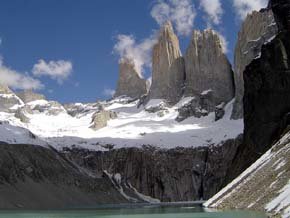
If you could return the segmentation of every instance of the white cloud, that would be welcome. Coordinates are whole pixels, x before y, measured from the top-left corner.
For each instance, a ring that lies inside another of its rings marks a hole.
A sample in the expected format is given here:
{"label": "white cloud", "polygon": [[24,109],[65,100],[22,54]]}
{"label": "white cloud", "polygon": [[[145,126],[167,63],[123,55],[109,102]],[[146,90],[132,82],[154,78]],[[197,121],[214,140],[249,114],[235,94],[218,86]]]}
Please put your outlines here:
{"label": "white cloud", "polygon": [[104,96],[107,97],[113,97],[114,93],[115,95],[115,90],[108,88],[104,88],[103,93]]}
{"label": "white cloud", "polygon": [[196,13],[192,0],[158,0],[158,2],[153,6],[151,11],[151,15],[156,21],[159,25],[163,25],[166,21],[170,20],[173,24],[176,30],[179,35],[189,35],[192,31],[193,26],[196,15]]}
{"label": "white cloud", "polygon": [[221,4],[220,0],[200,0],[200,5],[201,7],[208,16],[207,20],[208,24],[209,25],[213,24],[217,25],[221,23],[221,18],[223,14],[222,4]]}
{"label": "white cloud", "polygon": [[1,56],[0,58],[0,84],[8,86],[14,89],[40,89],[44,87],[44,86],[40,81],[33,78],[27,75],[23,74],[20,73],[5,66],[4,67],[3,61]]}
{"label": "white cloud", "polygon": [[224,53],[226,53],[224,54],[228,53],[228,42],[225,36],[219,32],[215,32],[219,35],[221,45]]}
{"label": "white cloud", "polygon": [[53,79],[58,80],[56,81],[60,84],[62,84],[64,80],[68,78],[68,77],[72,72],[73,69],[72,64],[70,61],[58,60],[60,61],[51,61],[47,62],[41,59],[40,59],[37,64],[34,65],[32,71],[33,75],[38,76],[48,76]]}
{"label": "white cloud", "polygon": [[151,65],[151,54],[152,48],[156,42],[156,38],[154,33],[152,36],[140,42],[136,42],[135,38],[131,35],[118,35],[117,38],[117,42],[114,47],[114,53],[118,54],[120,58],[120,59],[125,58],[129,59],[134,61],[135,67],[137,72],[142,76],[143,70],[144,72],[144,67],[150,67]]}
{"label": "white cloud", "polygon": [[268,0],[233,0],[233,5],[238,16],[242,21],[247,15],[249,13],[255,10],[258,11],[262,8],[264,8],[267,6],[268,2]]}

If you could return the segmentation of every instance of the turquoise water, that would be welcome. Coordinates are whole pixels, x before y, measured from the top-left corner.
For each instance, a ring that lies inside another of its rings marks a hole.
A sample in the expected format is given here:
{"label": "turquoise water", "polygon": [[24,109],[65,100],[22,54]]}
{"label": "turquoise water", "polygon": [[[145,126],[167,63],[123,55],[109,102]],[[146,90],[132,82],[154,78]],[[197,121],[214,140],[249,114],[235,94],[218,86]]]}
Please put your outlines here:
{"label": "turquoise water", "polygon": [[216,212],[205,212],[202,208],[198,207],[144,207],[142,208],[135,208],[103,209],[73,210],[67,210],[45,211],[0,211],[0,218],[266,218],[266,216],[262,214],[246,211],[238,211]]}

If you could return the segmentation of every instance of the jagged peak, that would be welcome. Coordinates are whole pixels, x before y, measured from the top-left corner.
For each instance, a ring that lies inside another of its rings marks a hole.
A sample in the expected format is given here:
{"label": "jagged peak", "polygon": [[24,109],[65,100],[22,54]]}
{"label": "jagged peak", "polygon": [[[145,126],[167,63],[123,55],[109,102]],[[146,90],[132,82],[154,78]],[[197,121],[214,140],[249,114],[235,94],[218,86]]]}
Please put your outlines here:
{"label": "jagged peak", "polygon": [[13,93],[9,88],[8,86],[0,84],[0,94],[9,94]]}
{"label": "jagged peak", "polygon": [[172,25],[171,21],[166,21],[161,28],[160,33],[159,39],[160,37],[160,39],[173,40],[177,39],[178,41],[178,39],[174,31],[174,29]]}
{"label": "jagged peak", "polygon": [[216,46],[220,48],[222,53],[223,53],[223,45],[221,37],[219,33],[214,30],[210,28],[206,28],[208,29],[200,30],[193,30],[191,41],[191,43],[197,44],[197,41],[202,41],[206,40],[211,39],[214,41],[215,41]]}
{"label": "jagged peak", "polygon": [[[133,73],[137,73],[136,74],[139,78],[143,78],[142,72],[139,72],[141,71],[137,69],[136,64],[134,60],[134,59],[126,57],[124,57],[119,60],[119,64],[120,68],[125,67],[133,70],[132,71]],[[123,71],[126,72],[128,71]]]}
{"label": "jagged peak", "polygon": [[31,89],[27,89],[21,92],[17,93],[17,96],[25,103],[26,103],[37,100],[44,100],[46,99],[44,95],[34,92],[35,91]]}

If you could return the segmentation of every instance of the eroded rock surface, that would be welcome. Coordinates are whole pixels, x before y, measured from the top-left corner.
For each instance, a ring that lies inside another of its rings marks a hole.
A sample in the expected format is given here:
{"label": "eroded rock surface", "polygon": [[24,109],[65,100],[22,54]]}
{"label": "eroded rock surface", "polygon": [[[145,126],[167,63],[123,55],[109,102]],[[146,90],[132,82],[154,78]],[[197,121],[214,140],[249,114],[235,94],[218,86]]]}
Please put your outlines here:
{"label": "eroded rock surface", "polygon": [[95,130],[97,130],[107,126],[107,122],[112,119],[115,119],[117,117],[117,113],[112,111],[102,110],[99,111],[93,114],[92,119],[92,123],[91,128]]}
{"label": "eroded rock surface", "polygon": [[197,148],[179,148],[167,150],[161,150],[146,146],[142,149],[134,148],[127,148],[102,152],[89,151],[78,149],[65,149],[66,156],[72,161],[98,175],[100,175],[105,170],[112,174],[120,174],[122,177],[122,181],[135,187],[141,193],[159,199],[164,202],[169,201],[189,201],[194,200],[207,199],[213,195],[227,184],[227,171],[232,162],[236,152],[236,149],[241,142],[243,136],[239,136],[236,140],[229,140],[223,143],[219,146],[213,146]]}
{"label": "eroded rock surface", "polygon": [[255,58],[259,57],[261,52],[262,45],[269,40],[274,37],[277,33],[277,27],[272,10],[263,10],[259,12],[255,11],[248,15],[243,23],[240,31],[238,36],[238,40],[235,49],[234,66],[236,91],[235,100],[232,116],[233,119],[239,119],[243,117],[243,105],[244,87],[244,83],[243,74],[246,67]]}
{"label": "eroded rock surface", "polygon": [[113,97],[125,96],[133,98],[139,98],[143,95],[147,93],[147,84],[146,80],[141,77],[141,72],[137,72],[136,68],[133,61],[128,59],[122,59],[119,64],[119,77],[116,92]]}
{"label": "eroded rock surface", "polygon": [[185,96],[198,96],[204,92],[211,91],[212,95],[213,104],[218,105],[223,102],[228,103],[234,96],[234,86],[233,73],[229,62],[225,54],[224,55],[219,35],[209,29],[202,32],[198,31],[194,31],[191,40],[190,44],[186,52],[185,57],[186,82],[185,85]]}
{"label": "eroded rock surface", "polygon": [[17,95],[24,103],[28,103],[36,100],[45,100],[45,96],[34,92],[31,90],[25,90],[25,91],[17,93]]}
{"label": "eroded rock surface", "polygon": [[261,52],[261,57],[254,60],[247,66],[244,72],[245,89],[244,100],[244,122],[245,126],[244,135],[245,137],[243,146],[240,146],[236,160],[233,166],[233,171],[240,168],[245,169],[269,149],[270,149],[274,142],[279,139],[281,135],[289,123],[290,101],[290,33],[289,24],[290,2],[282,0],[272,0],[272,9],[276,19],[279,24],[279,32],[275,38],[270,42],[262,47]]}
{"label": "eroded rock surface", "polygon": [[23,145],[13,145],[0,143],[0,209],[14,209],[18,208],[27,209],[60,209],[76,207],[83,205],[90,206],[94,206],[100,203],[124,203],[128,202],[114,187],[109,179],[102,176],[96,177],[82,169],[73,163],[64,158],[61,154],[53,150],[39,146]]}
{"label": "eroded rock surface", "polygon": [[173,30],[172,24],[168,21],[163,27],[160,33],[159,39],[157,44],[153,47],[152,70],[153,68],[152,77],[152,83],[149,95],[150,99],[164,99],[171,103],[175,103],[181,98],[182,94],[182,89],[184,82],[185,71],[184,66],[184,61],[180,49],[179,45],[179,41]]}
{"label": "eroded rock surface", "polygon": [[11,108],[18,105],[22,105],[23,103],[8,87],[4,85],[0,85],[0,111],[7,112],[9,112]]}

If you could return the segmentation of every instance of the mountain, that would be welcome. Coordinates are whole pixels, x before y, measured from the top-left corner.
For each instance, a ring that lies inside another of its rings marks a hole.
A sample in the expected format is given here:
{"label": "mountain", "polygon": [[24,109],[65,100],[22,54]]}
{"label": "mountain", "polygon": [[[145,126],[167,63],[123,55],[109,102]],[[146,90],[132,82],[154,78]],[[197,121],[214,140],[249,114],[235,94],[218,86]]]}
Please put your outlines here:
{"label": "mountain", "polygon": [[[269,9],[253,13],[243,25],[237,45],[237,52],[248,53],[238,56],[238,62],[245,68],[243,76],[234,81],[234,73],[228,60],[223,51],[220,37],[212,30],[194,31],[186,53],[183,58],[180,50],[178,39],[170,22],[166,22],[161,29],[152,53],[152,86],[147,88],[146,82],[136,68],[132,60],[124,59],[120,61],[119,79],[115,96],[111,100],[88,103],[74,103],[63,105],[31,91],[16,93],[4,86],[0,87],[0,152],[3,156],[0,166],[0,186],[8,190],[0,201],[0,208],[30,208],[71,207],[78,204],[87,205],[106,203],[175,201],[186,201],[209,199],[229,183],[271,148],[287,130],[289,105],[288,63],[289,51],[289,35],[287,27],[287,1],[283,2],[272,1],[273,14]],[[233,119],[233,109],[237,103],[238,95],[244,97],[244,120],[239,116]],[[277,145],[271,155],[283,158],[281,147]],[[244,92],[234,95],[236,86],[242,86],[244,80]],[[276,165],[272,158],[265,170],[272,170]],[[46,200],[40,200],[40,195],[50,195]],[[278,25],[279,33],[269,31],[272,27],[275,31]],[[256,175],[271,175],[267,172]],[[288,146],[284,139],[283,148]],[[37,187],[37,193],[30,188]],[[257,29],[252,29],[251,21]],[[242,74],[242,67],[237,74]],[[77,196],[74,201],[68,200]],[[284,181],[278,186],[283,187]]]}
{"label": "mountain", "polygon": [[211,92],[213,104],[216,106],[222,103],[227,103],[234,98],[234,85],[233,72],[230,64],[226,56],[223,51],[221,41],[217,33],[212,30],[208,29],[202,32],[198,31],[193,31],[191,41],[184,58],[185,60],[186,82],[185,83],[185,96],[198,96],[204,92]]}
{"label": "mountain", "polygon": [[254,11],[250,14],[248,14],[246,18],[241,27],[235,49],[234,65],[235,79],[236,88],[235,91],[235,100],[232,117],[234,119],[241,119],[243,116],[243,104],[244,88],[244,84],[243,73],[247,65],[254,59],[260,56],[262,45],[271,40],[276,36],[278,30],[277,27],[272,10],[262,10],[258,12]]}
{"label": "mountain", "polygon": [[177,37],[174,32],[171,22],[169,21],[165,23],[160,32],[159,38],[153,49],[152,66],[152,83],[149,94],[150,99],[165,99],[172,103],[176,103],[182,96],[182,88],[185,75],[184,66],[184,61],[180,49],[179,45],[179,41]]}
{"label": "mountain", "polygon": [[289,177],[290,179],[289,150],[289,114],[290,106],[289,102],[290,84],[289,64],[290,44],[290,2],[286,0],[272,0],[269,4],[269,10],[272,9],[278,28],[278,33],[273,39],[262,46],[261,55],[250,63],[246,68],[244,72],[245,93],[244,98],[244,121],[245,125],[244,136],[244,141],[239,147],[233,166],[235,170],[248,167],[251,163],[256,162],[248,168],[236,179],[214,197],[206,203],[206,206],[222,208],[243,208],[256,209],[266,211],[278,216],[286,217],[290,217]]}
{"label": "mountain", "polygon": [[147,94],[147,85],[146,80],[141,77],[141,72],[137,72],[136,67],[133,61],[129,59],[125,58],[124,57],[121,61],[120,59],[119,68],[119,77],[116,91],[113,97],[126,96],[133,98],[139,98],[143,95]]}

